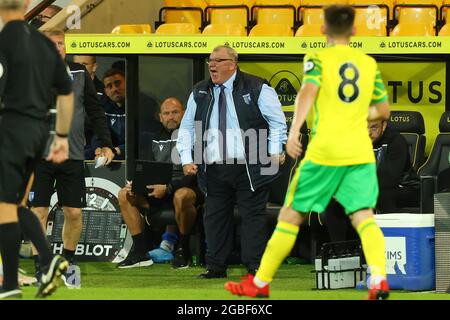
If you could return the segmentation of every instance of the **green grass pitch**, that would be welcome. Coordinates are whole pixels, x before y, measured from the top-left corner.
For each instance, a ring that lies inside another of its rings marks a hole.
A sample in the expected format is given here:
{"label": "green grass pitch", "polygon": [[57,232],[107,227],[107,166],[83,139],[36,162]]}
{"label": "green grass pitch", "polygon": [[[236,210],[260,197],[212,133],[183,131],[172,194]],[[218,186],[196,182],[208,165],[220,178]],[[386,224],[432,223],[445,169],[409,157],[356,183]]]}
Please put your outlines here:
{"label": "green grass pitch", "polygon": [[[155,264],[149,267],[128,269],[117,269],[115,264],[102,262],[79,263],[82,275],[81,289],[68,289],[62,286],[51,296],[46,299],[53,300],[189,300],[243,300],[247,298],[233,296],[222,287],[226,279],[198,279],[195,277],[205,269],[201,267],[191,267],[187,269],[179,270],[171,269],[170,264]],[[277,274],[275,280],[271,286],[271,294],[270,299],[277,300],[364,300],[367,295],[366,291],[353,289],[331,290],[315,290],[315,280],[312,265],[291,265],[283,264]],[[407,292],[394,290],[391,295],[391,300],[450,300],[450,294],[439,294],[432,292]],[[243,274],[245,269],[239,266],[231,266],[228,271],[228,280],[238,281]],[[36,287],[23,287],[24,299],[33,299],[36,292]],[[29,275],[33,274],[32,260],[21,260],[21,268],[27,271]]]}

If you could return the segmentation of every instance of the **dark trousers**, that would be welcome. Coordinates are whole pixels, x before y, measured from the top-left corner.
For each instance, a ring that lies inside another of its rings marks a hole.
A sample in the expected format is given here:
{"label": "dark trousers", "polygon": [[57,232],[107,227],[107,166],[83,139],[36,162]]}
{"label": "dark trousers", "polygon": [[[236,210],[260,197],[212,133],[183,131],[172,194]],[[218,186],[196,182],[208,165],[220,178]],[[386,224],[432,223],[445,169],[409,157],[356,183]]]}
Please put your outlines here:
{"label": "dark trousers", "polygon": [[267,221],[266,206],[269,194],[268,185],[259,188],[253,192],[251,189],[245,165],[212,164],[207,166],[206,176],[207,184],[206,209],[204,216],[204,224],[207,248],[206,257],[207,269],[223,270],[227,268],[226,261],[233,248],[234,205],[237,205],[241,220],[241,259],[247,269],[258,268],[267,242]]}

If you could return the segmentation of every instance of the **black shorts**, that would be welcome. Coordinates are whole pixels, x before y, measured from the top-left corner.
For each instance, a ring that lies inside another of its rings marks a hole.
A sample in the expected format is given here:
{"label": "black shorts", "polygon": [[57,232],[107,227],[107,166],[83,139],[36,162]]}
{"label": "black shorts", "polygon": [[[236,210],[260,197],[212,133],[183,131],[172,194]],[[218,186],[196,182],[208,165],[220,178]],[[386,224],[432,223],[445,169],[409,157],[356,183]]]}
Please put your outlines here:
{"label": "black shorts", "polygon": [[76,208],[82,208],[86,207],[86,190],[84,164],[84,160],[70,160],[70,159],[60,164],[54,164],[45,160],[41,160],[35,170],[35,177],[29,199],[29,204],[34,207],[49,207],[52,195],[56,190],[58,198],[58,204],[62,206]]}
{"label": "black shorts", "polygon": [[0,114],[0,202],[14,204],[18,204],[22,201],[30,176],[38,162],[42,158],[44,149],[49,135],[48,123],[44,121],[31,118],[25,116],[8,113]]}
{"label": "black shorts", "polygon": [[[174,195],[167,195],[161,199],[145,196],[145,198],[149,205],[149,208],[142,211],[146,214],[152,214],[161,210],[169,209],[173,209],[173,199]],[[196,200],[195,205],[197,207],[204,203],[204,195],[198,187],[196,185],[187,187],[191,189],[195,192],[196,196]]]}

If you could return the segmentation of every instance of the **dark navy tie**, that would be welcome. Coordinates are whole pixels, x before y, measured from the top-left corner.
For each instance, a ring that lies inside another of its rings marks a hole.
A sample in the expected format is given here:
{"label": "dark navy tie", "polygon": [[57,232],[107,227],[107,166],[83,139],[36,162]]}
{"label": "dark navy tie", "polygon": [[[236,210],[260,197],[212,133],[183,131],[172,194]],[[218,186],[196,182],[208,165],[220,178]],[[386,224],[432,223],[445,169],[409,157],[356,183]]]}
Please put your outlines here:
{"label": "dark navy tie", "polygon": [[[221,85],[220,87],[219,104],[219,132],[220,132],[222,136],[222,140],[219,139],[219,146],[220,155],[222,160],[225,161],[227,156],[226,145],[227,147],[226,138],[226,113],[227,107],[225,94],[224,89],[225,91],[225,86]],[[222,142],[221,144],[220,142],[221,140]]]}

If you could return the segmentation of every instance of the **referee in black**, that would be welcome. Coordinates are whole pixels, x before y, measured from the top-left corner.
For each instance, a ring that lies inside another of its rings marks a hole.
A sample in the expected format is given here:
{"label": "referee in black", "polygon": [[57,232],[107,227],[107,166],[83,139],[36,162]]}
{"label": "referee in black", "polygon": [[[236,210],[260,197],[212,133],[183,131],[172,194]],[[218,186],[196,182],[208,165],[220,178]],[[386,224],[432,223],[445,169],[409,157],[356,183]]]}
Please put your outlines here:
{"label": "referee in black", "polygon": [[56,93],[57,102],[56,134],[51,144],[48,160],[60,163],[68,158],[68,141],[67,136],[72,121],[73,103],[72,83],[65,65],[52,42],[25,21],[24,16],[30,0],[0,0],[0,18],[5,24],[0,34],[0,218],[0,253],[2,257],[4,278],[3,285],[0,289],[0,299],[18,297],[22,295],[18,285],[18,269],[21,229],[37,247],[46,267],[41,279],[41,285],[38,290],[38,296],[46,296],[55,289],[61,273],[69,265],[62,257],[56,256],[52,258],[38,219],[26,209],[19,205],[22,201],[28,181],[37,161],[42,157],[46,143],[49,138],[48,112]]}

